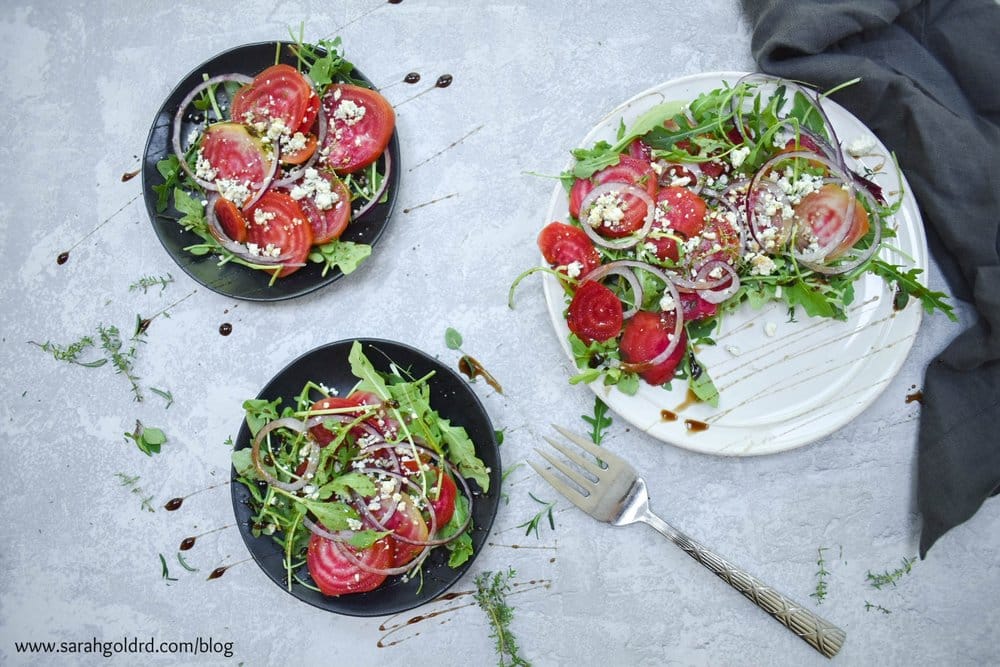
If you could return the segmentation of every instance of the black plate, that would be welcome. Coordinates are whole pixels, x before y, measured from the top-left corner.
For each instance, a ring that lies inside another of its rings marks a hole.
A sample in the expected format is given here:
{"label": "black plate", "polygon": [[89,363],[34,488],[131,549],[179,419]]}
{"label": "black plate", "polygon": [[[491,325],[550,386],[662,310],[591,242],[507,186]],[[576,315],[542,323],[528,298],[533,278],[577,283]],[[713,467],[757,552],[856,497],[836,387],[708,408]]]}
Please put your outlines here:
{"label": "black plate", "polygon": [[[290,592],[294,597],[322,609],[351,616],[376,616],[393,614],[419,606],[442,594],[461,578],[483,548],[497,512],[501,479],[501,466],[495,432],[489,417],[479,399],[463,378],[437,360],[410,346],[380,339],[360,339],[365,354],[378,371],[388,372],[390,361],[419,378],[434,370],[435,374],[430,381],[431,406],[444,418],[464,427],[475,445],[477,454],[490,469],[490,492],[483,496],[475,482],[468,481],[474,494],[472,508],[474,556],[456,570],[447,566],[448,552],[444,549],[434,549],[424,564],[422,587],[420,577],[405,582],[400,576],[389,577],[378,589],[331,598],[294,582]],[[319,347],[293,361],[267,384],[257,398],[271,400],[282,396],[284,405],[291,405],[307,381],[322,383],[344,395],[359,381],[349,369],[348,355],[354,340],[344,340]],[[268,536],[254,537],[249,527],[253,513],[248,503],[250,496],[248,489],[237,481],[235,468],[232,472],[232,498],[237,524],[245,542],[255,561],[278,586],[287,591],[281,548]],[[239,449],[250,447],[250,432],[244,420],[234,448]],[[304,568],[299,576],[308,577]]]}
{"label": "black plate", "polygon": [[[196,281],[216,292],[236,298],[254,301],[277,301],[304,295],[333,282],[343,275],[338,269],[331,269],[324,278],[321,265],[310,262],[298,271],[269,285],[270,273],[228,263],[220,267],[216,256],[195,256],[183,249],[200,241],[200,237],[183,230],[175,221],[180,215],[172,206],[161,214],[156,211],[157,195],[151,188],[164,182],[156,168],[157,162],[171,155],[171,125],[178,107],[188,93],[203,81],[203,73],[212,76],[228,73],[237,73],[253,76],[275,63],[276,44],[281,44],[280,61],[295,66],[297,62],[287,42],[262,42],[237,47],[220,54],[193,69],[175,88],[157,113],[148,137],[142,169],[142,184],[145,203],[156,234],[167,251],[182,269]],[[375,246],[387,226],[397,196],[400,170],[398,135],[395,130],[387,148],[392,160],[386,202],[376,205],[360,220],[352,221],[341,239]],[[356,68],[350,76],[369,82]],[[191,129],[183,127],[182,137]]]}

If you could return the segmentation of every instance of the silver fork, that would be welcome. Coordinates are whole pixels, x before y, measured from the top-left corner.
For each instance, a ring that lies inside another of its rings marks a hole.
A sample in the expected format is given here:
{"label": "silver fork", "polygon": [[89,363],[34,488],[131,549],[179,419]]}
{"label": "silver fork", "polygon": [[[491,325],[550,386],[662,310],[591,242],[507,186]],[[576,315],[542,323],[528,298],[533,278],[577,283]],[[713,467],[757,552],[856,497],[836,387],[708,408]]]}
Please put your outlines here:
{"label": "silver fork", "polygon": [[544,439],[580,469],[570,465],[547,452],[536,448],[536,452],[581,489],[583,493],[547,469],[528,461],[537,473],[570,501],[598,520],[618,526],[641,522],[651,526],[679,547],[828,658],[837,654],[846,638],[845,632],[704,547],[658,517],[650,510],[645,482],[631,465],[620,457],[561,427],[553,426],[559,433],[604,464],[604,468],[580,452],[548,437]]}

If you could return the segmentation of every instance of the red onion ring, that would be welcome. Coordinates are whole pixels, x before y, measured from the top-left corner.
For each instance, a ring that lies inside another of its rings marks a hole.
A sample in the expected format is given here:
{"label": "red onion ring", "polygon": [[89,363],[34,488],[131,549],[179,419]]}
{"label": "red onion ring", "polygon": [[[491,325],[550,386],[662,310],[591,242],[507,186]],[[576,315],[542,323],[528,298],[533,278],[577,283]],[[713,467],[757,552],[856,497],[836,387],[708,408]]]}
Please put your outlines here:
{"label": "red onion ring", "polygon": [[233,240],[224,232],[215,213],[215,203],[220,197],[216,194],[212,194],[209,199],[206,208],[206,223],[211,234],[222,247],[237,257],[252,264],[271,266],[285,265],[290,266],[302,266],[302,263],[286,263],[291,256],[288,252],[273,258],[251,254],[247,245],[239,243]]}
{"label": "red onion ring", "polygon": [[[718,279],[713,287],[706,287],[697,290],[700,297],[709,303],[718,304],[726,300],[735,294],[740,286],[739,277],[734,267],[722,260],[712,260],[707,262],[699,269],[696,280],[701,283],[711,279],[710,274],[718,268],[725,274]],[[713,288],[725,285],[721,290]]]}
{"label": "red onion ring", "polygon": [[[255,469],[262,479],[272,486],[292,494],[304,487],[312,477],[318,465],[320,448],[308,435],[308,430],[303,422],[294,418],[286,417],[269,422],[260,429],[252,441],[251,457]],[[279,428],[286,428],[301,434],[305,434],[310,445],[306,469],[296,482],[283,482],[271,474],[263,465],[260,458],[260,447],[263,440],[270,432]]]}
{"label": "red onion ring", "polygon": [[349,541],[353,536],[357,534],[357,531],[350,530],[336,531],[332,532],[327,530],[320,525],[314,522],[306,516],[303,516],[302,523],[314,534],[320,537],[336,542],[342,542]]}
{"label": "red onion ring", "polygon": [[386,150],[383,153],[385,171],[380,188],[363,206],[352,214],[352,220],[356,220],[362,217],[372,208],[377,204],[385,192],[388,186],[392,163],[390,151]]}
{"label": "red onion ring", "polygon": [[332,544],[339,554],[355,566],[364,571],[372,574],[388,576],[408,573],[418,568],[426,558],[430,551],[431,547],[429,546],[424,547],[423,551],[412,561],[404,566],[387,568],[380,568],[372,567],[356,557],[349,547],[338,541],[333,541]]}
{"label": "red onion ring", "polygon": [[253,79],[246,75],[234,73],[215,76],[206,80],[190,91],[180,104],[174,116],[172,126],[172,148],[179,161],[181,167],[188,176],[201,187],[209,191],[218,190],[214,183],[198,178],[190,168],[181,149],[181,132],[184,113],[197,95],[211,86],[228,81],[232,81],[245,85],[251,83]]}
{"label": "red onion ring", "polygon": [[274,140],[272,148],[273,152],[271,158],[271,168],[259,187],[249,201],[241,206],[241,209],[247,209],[251,208],[256,204],[271,185],[280,165],[280,141]]}
{"label": "red onion ring", "polygon": [[623,312],[622,318],[626,319],[635,314],[641,306],[643,301],[643,290],[639,281],[634,272],[626,265],[624,265],[620,262],[612,262],[598,266],[581,279],[581,284],[586,281],[595,281],[599,282],[609,275],[618,275],[624,278],[628,283],[634,297],[634,301],[632,307]]}
{"label": "red onion ring", "polygon": [[[582,228],[595,244],[612,249],[626,249],[634,246],[647,235],[653,224],[655,203],[646,191],[632,184],[611,181],[597,185],[591,190],[583,200],[580,207],[580,220]],[[647,206],[647,213],[642,227],[628,236],[616,239],[609,239],[601,236],[585,218],[585,211],[592,207],[597,198],[611,192],[627,194],[643,201]]]}

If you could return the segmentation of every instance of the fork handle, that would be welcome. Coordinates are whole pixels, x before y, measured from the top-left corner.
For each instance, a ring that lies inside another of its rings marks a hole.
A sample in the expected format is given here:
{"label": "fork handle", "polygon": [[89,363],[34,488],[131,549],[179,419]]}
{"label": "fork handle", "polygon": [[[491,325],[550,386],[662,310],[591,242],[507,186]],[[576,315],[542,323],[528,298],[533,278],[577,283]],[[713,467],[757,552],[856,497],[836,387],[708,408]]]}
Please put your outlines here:
{"label": "fork handle", "polygon": [[840,650],[846,638],[846,633],[838,627],[795,602],[674,528],[649,511],[638,518],[651,526],[670,540],[698,562],[713,572],[825,656],[831,659]]}

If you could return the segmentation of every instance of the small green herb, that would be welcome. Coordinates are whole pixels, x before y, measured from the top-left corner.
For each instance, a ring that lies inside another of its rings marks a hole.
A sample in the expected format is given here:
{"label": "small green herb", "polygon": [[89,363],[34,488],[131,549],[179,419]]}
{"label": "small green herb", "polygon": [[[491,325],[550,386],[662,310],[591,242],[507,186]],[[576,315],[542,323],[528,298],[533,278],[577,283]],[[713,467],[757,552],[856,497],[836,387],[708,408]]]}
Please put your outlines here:
{"label": "small green herb", "polygon": [[169,582],[172,581],[177,581],[177,578],[171,577],[169,571],[165,557],[160,553],[159,557],[161,564],[161,575],[163,579]]}
{"label": "small green herb", "polygon": [[593,416],[581,415],[582,419],[591,426],[590,436],[595,445],[601,445],[606,430],[612,423],[612,419],[608,414],[608,407],[599,397],[595,397]]}
{"label": "small green herb", "polygon": [[165,276],[153,276],[149,275],[143,276],[129,286],[129,291],[137,291],[141,290],[144,294],[150,289],[157,286],[160,286],[160,294],[164,291],[167,285],[175,281],[170,273]]}
{"label": "small green herb", "polygon": [[127,432],[123,434],[127,442],[129,440],[134,442],[138,449],[150,457],[155,453],[160,453],[162,444],[166,442],[167,438],[164,432],[158,428],[147,428],[137,419],[135,430],[131,433]]}
{"label": "small green herb", "polygon": [[498,446],[502,445],[504,441],[505,437],[505,429],[499,429],[494,431],[495,436]]}
{"label": "small green herb", "polygon": [[888,585],[895,587],[897,583],[902,577],[910,572],[914,563],[917,561],[916,557],[908,558],[903,557],[901,566],[895,570],[874,574],[869,570],[866,575],[866,579],[873,588],[880,589]]}
{"label": "small green herb", "polygon": [[816,573],[817,580],[815,592],[809,595],[817,600],[817,604],[821,604],[826,597],[827,593],[827,577],[830,573],[825,568],[826,563],[823,554],[826,548],[820,547],[818,550],[818,556],[817,563],[818,569]]}
{"label": "small green herb", "polygon": [[196,572],[200,570],[191,566],[187,563],[179,551],[177,554],[177,559],[181,566],[186,570],[190,572]]}
{"label": "small green herb", "polygon": [[509,626],[513,618],[513,608],[508,604],[506,599],[512,588],[511,581],[517,572],[511,567],[505,572],[484,572],[477,576],[475,581],[476,591],[474,598],[489,620],[491,627],[491,636],[495,641],[495,648],[498,658],[498,667],[530,667],[530,663],[520,656],[518,643]]}
{"label": "small green herb", "polygon": [[130,346],[126,349],[117,326],[105,326],[101,323],[98,327],[102,348],[118,374],[124,375],[130,383],[135,400],[140,403],[143,399],[143,394],[138,382],[139,378],[134,374],[134,363],[137,351],[136,343],[140,342],[138,337],[145,332],[140,332],[130,340]]}
{"label": "small green herb", "polygon": [[171,391],[167,390],[162,390],[154,387],[150,387],[150,391],[164,399],[166,402],[165,409],[167,409],[171,406],[174,401]]}
{"label": "small green herb", "polygon": [[141,509],[150,512],[156,511],[152,503],[153,495],[143,496],[144,492],[142,488],[138,486],[137,482],[141,478],[138,476],[129,476],[121,472],[115,473],[121,482],[122,486],[129,487],[132,493],[141,496]]}
{"label": "small green herb", "polygon": [[447,348],[460,351],[463,343],[463,339],[460,333],[452,327],[448,327],[445,332],[445,340]]}
{"label": "small green herb", "polygon": [[546,502],[538,498],[529,492],[529,496],[537,503],[543,505],[542,509],[537,512],[531,519],[517,526],[520,528],[526,528],[525,536],[535,532],[536,538],[540,538],[538,527],[543,518],[547,518],[551,530],[555,530],[553,511],[556,502]]}
{"label": "small green herb", "polygon": [[103,365],[108,361],[102,358],[84,362],[79,360],[79,355],[84,351],[94,346],[94,340],[89,336],[83,336],[82,338],[64,347],[47,341],[44,343],[39,343],[35,341],[28,341],[28,343],[37,346],[45,352],[50,353],[57,361],[64,361],[86,367],[98,367]]}
{"label": "small green herb", "polygon": [[882,605],[874,604],[866,600],[865,603],[865,610],[869,612],[873,610],[878,611],[884,614],[891,614],[891,611],[883,606]]}
{"label": "small green herb", "polygon": [[325,276],[330,269],[337,268],[345,275],[349,274],[356,270],[365,259],[370,256],[372,249],[370,245],[347,241],[335,240],[323,245],[315,246],[309,255],[309,260],[316,263],[324,264],[321,275]]}

